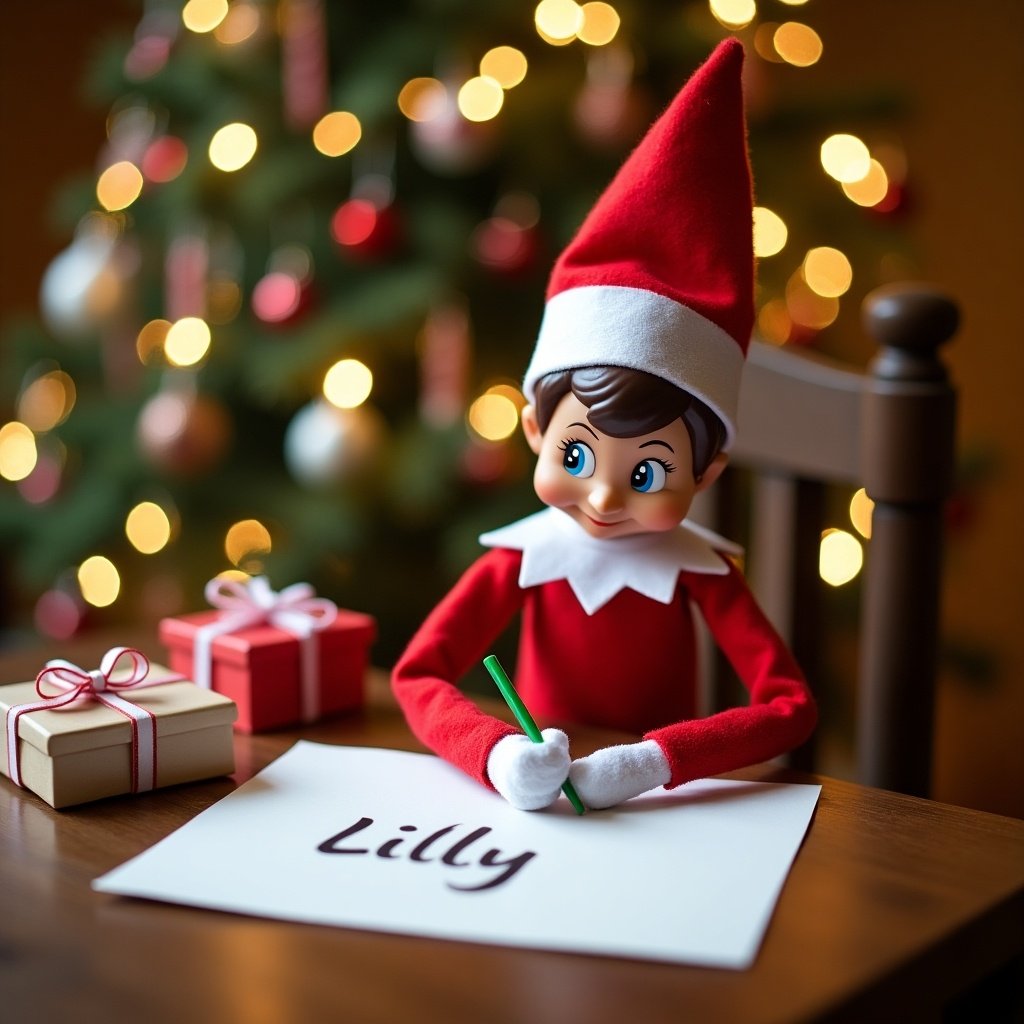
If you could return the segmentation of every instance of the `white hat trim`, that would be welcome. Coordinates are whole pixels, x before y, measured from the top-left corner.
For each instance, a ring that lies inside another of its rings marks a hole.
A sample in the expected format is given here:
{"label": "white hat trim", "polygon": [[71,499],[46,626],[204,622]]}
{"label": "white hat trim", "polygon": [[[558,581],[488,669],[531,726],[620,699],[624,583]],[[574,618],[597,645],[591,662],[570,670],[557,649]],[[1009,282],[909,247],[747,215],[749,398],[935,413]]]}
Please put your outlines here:
{"label": "white hat trim", "polygon": [[679,302],[649,290],[623,286],[595,285],[567,289],[548,299],[534,352],[524,379],[524,392],[529,402],[534,400],[534,384],[547,373],[587,366],[606,365],[637,369],[659,376],[698,397],[720,416],[727,430],[726,448],[733,442],[740,381],[745,356],[738,343],[721,327]]}

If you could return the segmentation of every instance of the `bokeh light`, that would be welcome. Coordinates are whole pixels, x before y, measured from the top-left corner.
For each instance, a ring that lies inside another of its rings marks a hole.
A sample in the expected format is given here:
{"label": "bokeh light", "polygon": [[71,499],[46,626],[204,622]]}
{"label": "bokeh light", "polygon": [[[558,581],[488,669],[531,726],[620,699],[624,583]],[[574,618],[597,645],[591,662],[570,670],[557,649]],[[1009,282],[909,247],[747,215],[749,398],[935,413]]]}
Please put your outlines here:
{"label": "bokeh light", "polygon": [[828,298],[837,298],[847,292],[852,282],[852,267],[848,258],[840,251],[831,247],[817,247],[807,251],[802,268],[804,279],[809,287],[818,295]]}
{"label": "bokeh light", "polygon": [[410,120],[418,122],[431,121],[443,112],[447,102],[447,92],[443,84],[438,79],[427,77],[417,77],[407,82],[400,91],[397,100],[401,113]]}
{"label": "bokeh light", "polygon": [[67,418],[75,404],[77,392],[72,378],[63,371],[55,370],[39,376],[26,387],[19,398],[17,409],[18,419],[35,433],[44,433],[56,427]]}
{"label": "bokeh light", "polygon": [[839,302],[837,298],[823,296],[811,289],[799,271],[792,275],[787,283],[785,295],[786,306],[791,318],[794,323],[813,330],[820,330],[831,325],[838,318]]}
{"label": "bokeh light", "polygon": [[511,46],[498,46],[488,51],[481,59],[479,67],[481,75],[494,79],[505,90],[513,88],[524,80],[528,67],[527,59],[521,51]]}
{"label": "bokeh light", "polygon": [[823,580],[833,586],[840,586],[856,578],[863,565],[863,549],[859,540],[847,531],[833,528],[823,531],[819,552],[819,574]]}
{"label": "bokeh light", "polygon": [[172,324],[167,331],[163,345],[165,357],[172,365],[180,367],[192,366],[201,361],[208,352],[211,342],[210,328],[204,320],[198,317],[185,317]]}
{"label": "bokeh light", "polygon": [[181,12],[182,22],[189,30],[199,34],[209,33],[217,28],[228,14],[229,6],[227,0],[188,0]]}
{"label": "bokeh light", "polygon": [[141,363],[148,365],[156,363],[160,357],[171,323],[167,319],[158,318],[148,322],[139,330],[136,340],[136,352]]}
{"label": "bokeh light", "polygon": [[865,488],[860,488],[852,497],[849,507],[849,515],[852,524],[859,534],[866,539],[870,539],[872,530],[872,516],[874,508],[874,502],[867,494]]}
{"label": "bokeh light", "polygon": [[753,234],[755,255],[760,258],[769,257],[778,253],[784,248],[788,238],[788,230],[782,218],[773,211],[765,207],[755,206],[753,210]]}
{"label": "bokeh light", "polygon": [[219,43],[226,45],[237,45],[252,37],[260,27],[261,19],[259,6],[247,0],[237,0],[231,6],[224,19],[214,30],[215,37]]}
{"label": "bokeh light", "polygon": [[870,169],[870,153],[865,143],[856,136],[845,133],[839,133],[831,136],[822,143],[820,153],[821,164],[829,175],[839,182],[852,182],[860,180],[866,176]]}
{"label": "bokeh light", "polygon": [[869,170],[863,178],[852,182],[843,182],[841,187],[845,195],[856,204],[865,207],[872,207],[882,202],[888,193],[889,189],[889,178],[883,165],[876,159],[872,158],[869,163]]}
{"label": "bokeh light", "polygon": [[77,578],[82,597],[87,603],[96,607],[106,607],[114,603],[119,595],[121,584],[120,576],[114,564],[106,556],[94,555],[86,559],[78,568]]}
{"label": "bokeh light", "polygon": [[125,209],[133,203],[141,193],[144,182],[142,173],[132,162],[125,160],[116,163],[105,169],[98,178],[96,189],[97,199],[104,209],[111,212]]}
{"label": "bokeh light", "polygon": [[582,22],[577,32],[578,39],[591,46],[601,46],[610,43],[615,37],[620,26],[620,18],[616,10],[610,5],[599,0],[582,4]]}
{"label": "bokeh light", "polygon": [[541,0],[534,11],[534,20],[537,31],[546,42],[557,44],[564,44],[574,40],[583,23],[583,10],[574,0]]}
{"label": "bokeh light", "polygon": [[299,280],[291,274],[281,271],[274,271],[262,277],[253,290],[251,301],[253,311],[258,318],[267,323],[282,323],[294,315],[299,308],[302,300],[302,289]]}
{"label": "bokeh light", "polygon": [[498,81],[486,75],[481,75],[470,79],[462,85],[458,93],[457,102],[460,113],[469,121],[482,122],[494,118],[500,111],[504,101],[504,92]]}
{"label": "bokeh light", "polygon": [[513,434],[519,422],[519,407],[506,385],[489,389],[471,404],[467,416],[470,427],[485,440],[492,441],[504,440]]}
{"label": "bokeh light", "polygon": [[182,140],[174,136],[166,135],[153,141],[147,148],[142,158],[140,168],[144,178],[156,183],[166,183],[179,176],[187,165],[188,157],[188,148]]}
{"label": "bokeh light", "polygon": [[370,396],[373,384],[373,375],[369,368],[359,360],[348,358],[336,363],[326,372],[323,383],[323,394],[330,403],[338,408],[349,409],[359,406]]}
{"label": "bokeh light", "polygon": [[129,542],[142,554],[153,554],[163,549],[171,539],[172,527],[170,517],[160,505],[150,501],[143,501],[134,506],[128,514],[125,523],[125,532]]}
{"label": "bokeh light", "polygon": [[208,152],[211,163],[217,168],[225,172],[234,172],[248,164],[255,154],[258,146],[256,131],[246,123],[234,122],[221,127],[211,139]]}
{"label": "bokeh light", "polygon": [[774,48],[784,61],[796,67],[808,67],[814,64],[822,57],[823,45],[820,36],[811,27],[799,22],[786,22],[777,28],[773,37]]}
{"label": "bokeh light", "polygon": [[226,533],[224,545],[227,557],[234,565],[239,566],[253,559],[270,553],[272,549],[271,537],[268,529],[257,519],[246,519],[233,524]]}
{"label": "bokeh light", "polygon": [[786,303],[783,299],[775,298],[765,303],[758,312],[757,323],[761,337],[770,343],[779,346],[786,344],[789,340],[793,329],[793,322]]}
{"label": "bokeh light", "polygon": [[345,111],[335,111],[325,115],[315,125],[312,135],[315,148],[325,156],[338,157],[351,151],[361,139],[362,129],[359,119],[352,113]]}
{"label": "bokeh light", "polygon": [[0,476],[9,481],[15,482],[25,479],[35,468],[38,457],[38,452],[33,432],[24,423],[13,421],[5,424],[0,429]]}
{"label": "bokeh light", "polygon": [[743,28],[753,21],[757,13],[755,0],[709,0],[709,5],[711,12],[720,23],[731,29]]}

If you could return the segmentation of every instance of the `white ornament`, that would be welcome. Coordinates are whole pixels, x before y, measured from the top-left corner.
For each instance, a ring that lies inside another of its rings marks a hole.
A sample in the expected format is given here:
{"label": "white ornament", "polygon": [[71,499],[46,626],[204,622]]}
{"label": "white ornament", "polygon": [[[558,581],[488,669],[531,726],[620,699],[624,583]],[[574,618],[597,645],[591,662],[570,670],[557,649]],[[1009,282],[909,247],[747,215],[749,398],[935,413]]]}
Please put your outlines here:
{"label": "white ornament", "polygon": [[377,450],[383,435],[383,421],[374,410],[364,405],[351,409],[340,409],[323,400],[316,400],[300,409],[287,427],[284,440],[284,458],[289,470],[298,482],[309,487],[322,487],[343,481],[364,467]]}
{"label": "white ornament", "polygon": [[123,294],[123,282],[115,261],[116,238],[103,231],[86,230],[80,232],[68,247],[56,256],[45,271],[40,285],[40,303],[45,322],[53,333],[68,340],[84,338],[118,308]]}

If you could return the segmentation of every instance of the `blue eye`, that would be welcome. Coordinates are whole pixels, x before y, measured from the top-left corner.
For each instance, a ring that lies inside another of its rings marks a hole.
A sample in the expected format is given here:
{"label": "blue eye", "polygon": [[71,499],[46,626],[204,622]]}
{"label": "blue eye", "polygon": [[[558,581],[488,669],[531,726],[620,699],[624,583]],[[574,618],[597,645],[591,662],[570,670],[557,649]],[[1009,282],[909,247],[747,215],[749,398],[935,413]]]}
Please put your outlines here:
{"label": "blue eye", "polygon": [[586,478],[592,476],[596,467],[596,460],[593,450],[586,444],[579,441],[568,441],[563,444],[563,467],[569,474],[579,478]]}
{"label": "blue eye", "polygon": [[651,493],[660,491],[665,486],[666,478],[666,468],[659,460],[645,460],[634,467],[631,477],[631,486],[633,490],[643,493]]}

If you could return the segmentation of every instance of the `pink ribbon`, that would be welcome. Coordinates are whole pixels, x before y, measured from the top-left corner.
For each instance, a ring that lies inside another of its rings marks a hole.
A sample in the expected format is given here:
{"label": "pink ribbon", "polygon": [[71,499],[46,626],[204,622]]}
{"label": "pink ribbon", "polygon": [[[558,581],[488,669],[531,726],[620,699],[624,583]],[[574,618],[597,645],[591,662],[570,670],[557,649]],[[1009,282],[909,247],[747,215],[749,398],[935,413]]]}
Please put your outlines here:
{"label": "pink ribbon", "polygon": [[[42,700],[12,706],[6,712],[8,774],[14,783],[24,787],[21,775],[18,724],[21,716],[38,710],[55,710],[79,700],[96,700],[127,718],[131,726],[131,793],[152,790],[155,786],[157,746],[155,716],[149,711],[119,696],[117,691],[141,686],[148,676],[150,664],[146,656],[134,648],[114,647],[106,652],[98,669],[87,671],[68,661],[61,659],[50,660],[36,678],[36,690]],[[171,676],[146,683],[147,687],[182,680],[183,676]],[[119,663],[127,662],[127,674],[113,679]]]}
{"label": "pink ribbon", "polygon": [[209,689],[212,684],[212,644],[217,637],[259,624],[268,623],[297,637],[300,644],[300,694],[301,714],[304,722],[312,722],[318,717],[320,708],[318,652],[314,634],[328,627],[336,618],[338,610],[334,602],[318,597],[309,583],[296,583],[279,592],[272,590],[266,577],[259,576],[244,582],[216,577],[206,584],[205,595],[208,602],[225,613],[216,621],[200,627],[195,631],[193,651],[193,680],[197,685]]}

